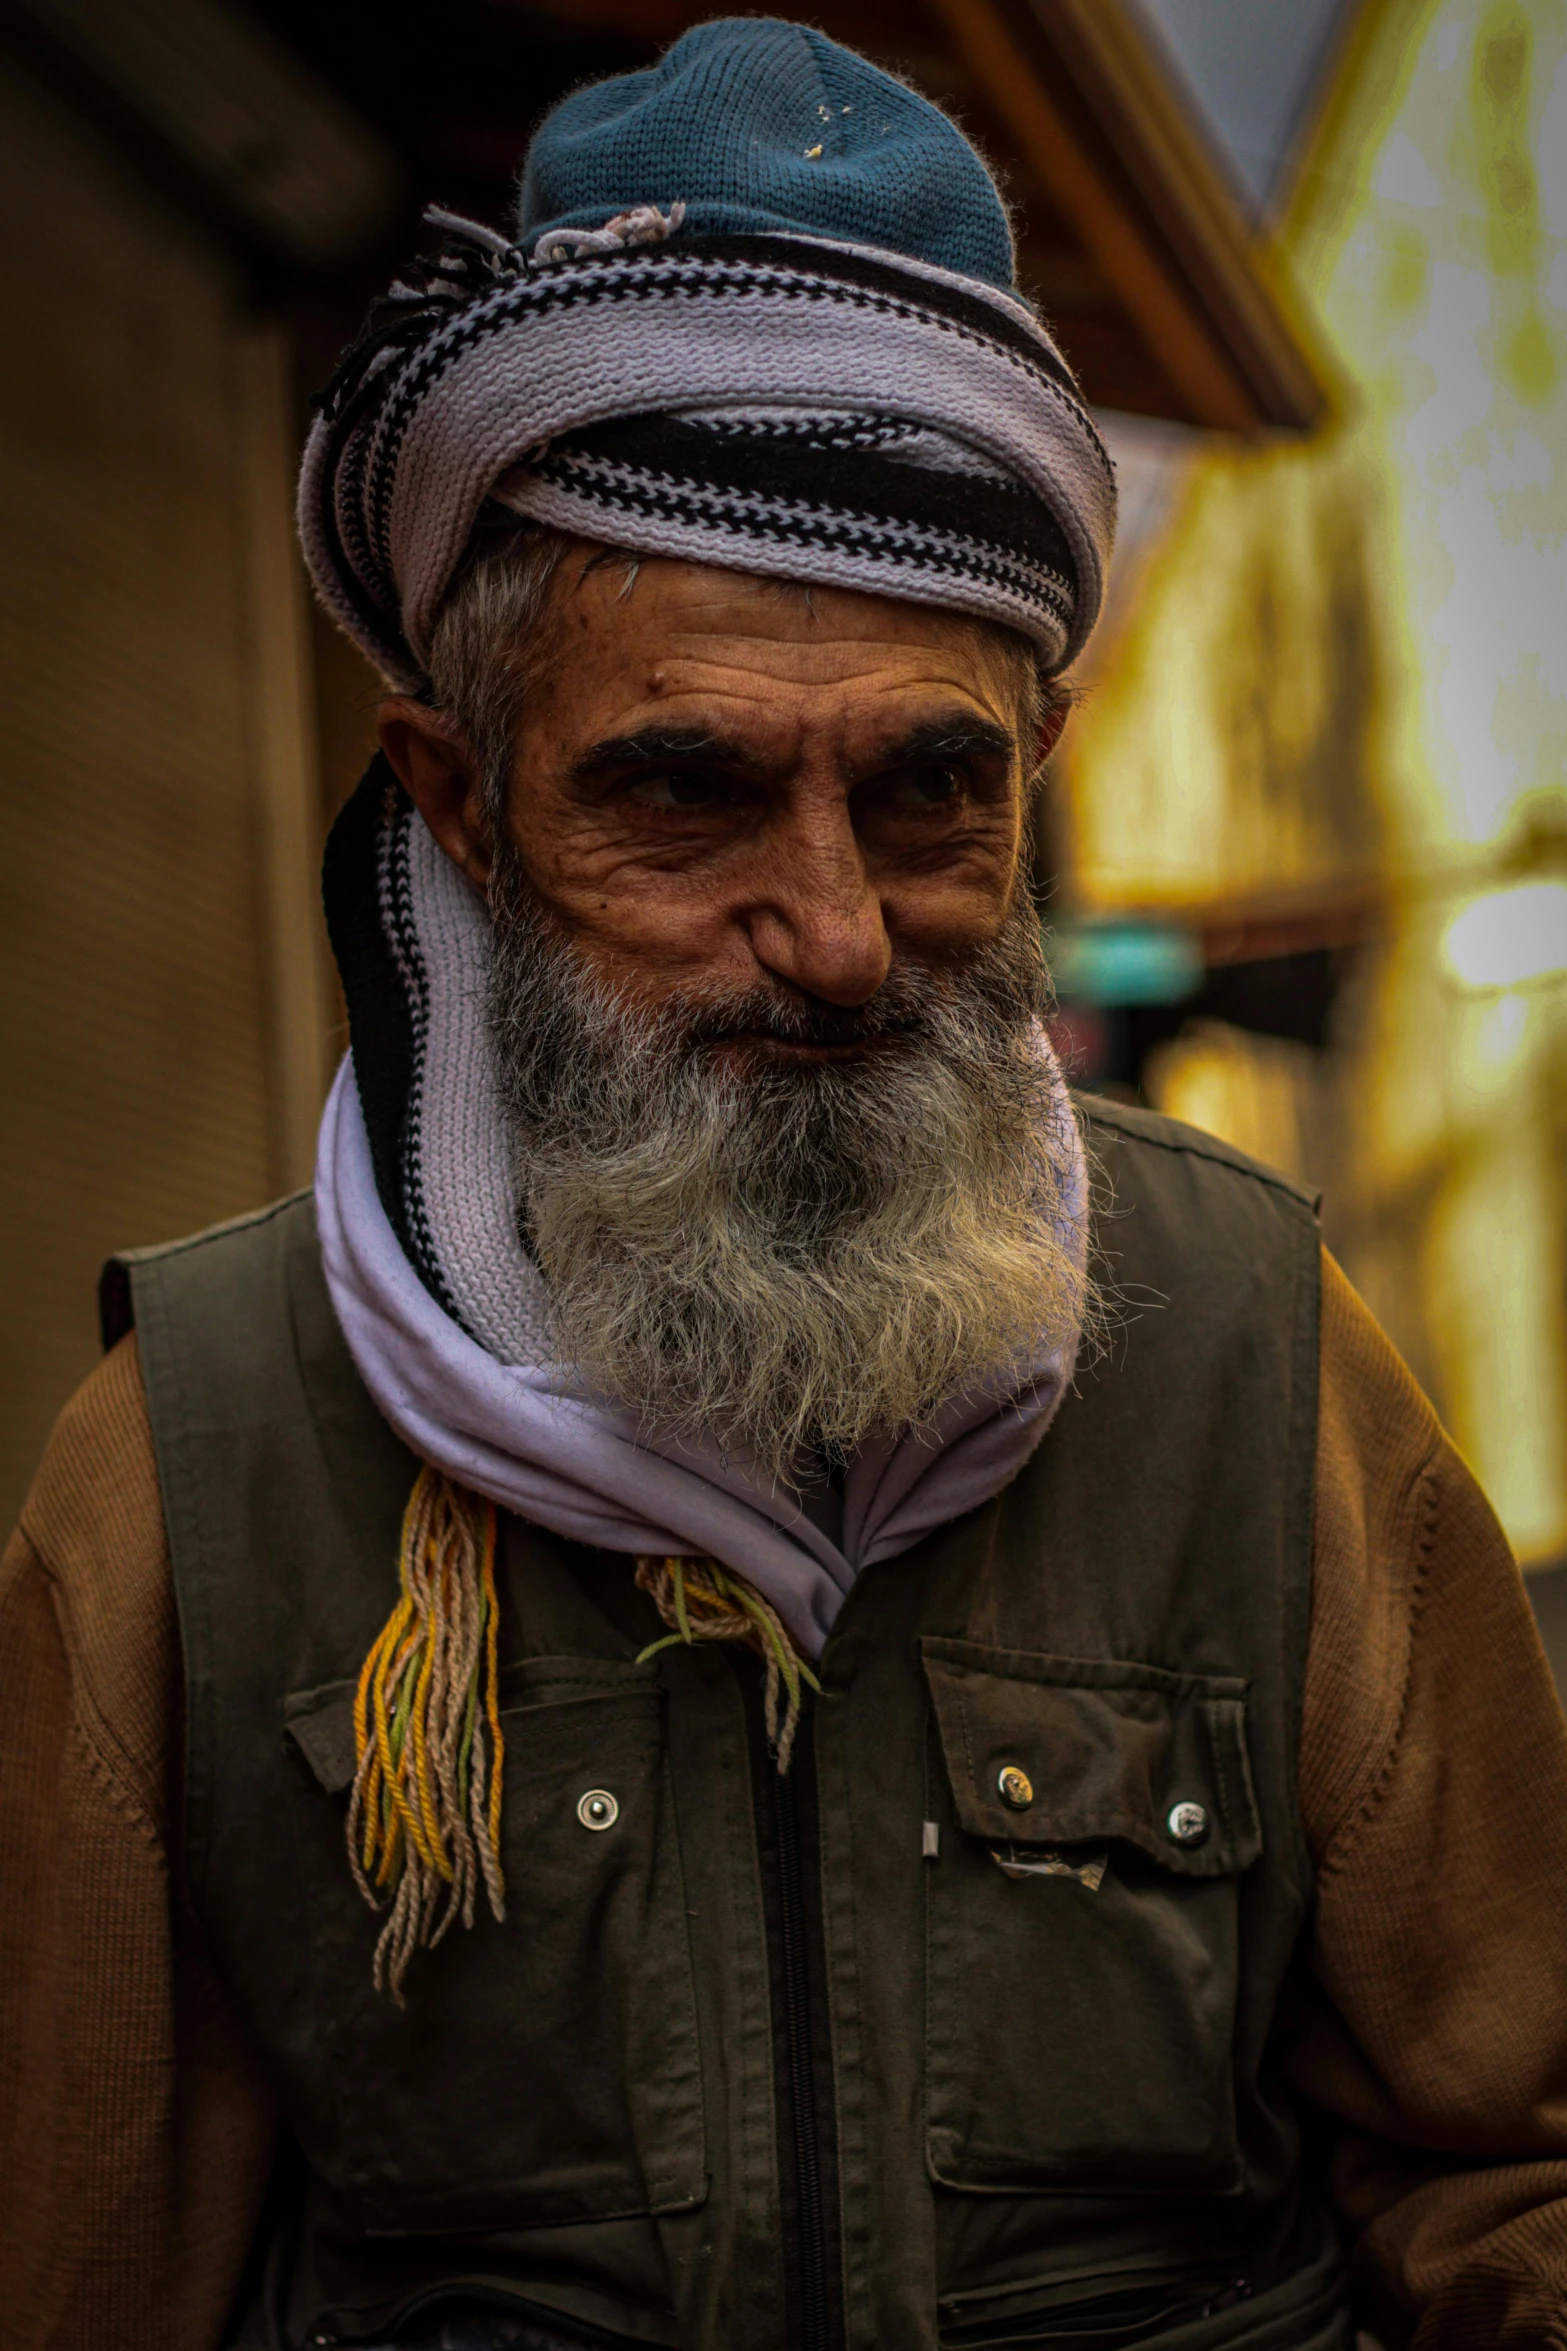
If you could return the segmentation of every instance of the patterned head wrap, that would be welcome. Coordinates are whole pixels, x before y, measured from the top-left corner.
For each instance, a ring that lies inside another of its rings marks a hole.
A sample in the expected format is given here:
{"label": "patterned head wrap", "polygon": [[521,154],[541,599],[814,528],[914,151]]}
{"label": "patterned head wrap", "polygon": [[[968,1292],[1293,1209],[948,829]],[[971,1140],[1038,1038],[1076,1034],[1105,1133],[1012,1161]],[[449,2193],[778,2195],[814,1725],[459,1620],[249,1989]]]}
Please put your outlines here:
{"label": "patterned head wrap", "polygon": [[1007,216],[985,165],[946,117],[899,82],[821,34],[768,19],[700,25],[652,68],[575,93],[540,128],[524,175],[518,242],[437,212],[438,256],[385,297],[319,403],[300,482],[299,521],[306,559],[327,607],[396,687],[420,688],[437,611],[479,523],[498,508],[625,549],[894,596],[1002,623],[1033,639],[1051,671],[1075,657],[1097,619],[1114,526],[1115,476],[1067,364],[1033,311],[1014,292]]}

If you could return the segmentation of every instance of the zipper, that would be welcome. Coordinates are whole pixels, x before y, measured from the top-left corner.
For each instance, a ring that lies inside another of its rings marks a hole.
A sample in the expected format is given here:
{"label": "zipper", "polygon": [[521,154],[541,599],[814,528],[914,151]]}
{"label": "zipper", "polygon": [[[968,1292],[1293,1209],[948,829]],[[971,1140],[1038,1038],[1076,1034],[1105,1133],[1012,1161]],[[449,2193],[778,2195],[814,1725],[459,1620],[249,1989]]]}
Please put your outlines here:
{"label": "zipper", "polygon": [[1211,2279],[1181,2295],[1175,2280],[1153,2288],[1120,2290],[1000,2320],[973,2319],[942,2330],[943,2351],[958,2351],[971,2344],[976,2351],[1013,2342],[1024,2344],[1048,2341],[1052,2335],[1068,2335],[1081,2340],[1103,2337],[1107,2351],[1118,2345],[1133,2346],[1155,2328],[1161,2336],[1171,2327],[1220,2314],[1249,2300],[1253,2289],[1248,2278]]}
{"label": "zipper", "polygon": [[798,1807],[793,1782],[768,1759],[773,1782],[787,2070],[792,2111],[801,2304],[800,2351],[830,2351],[828,2260],[806,1948],[807,1923],[803,1892]]}

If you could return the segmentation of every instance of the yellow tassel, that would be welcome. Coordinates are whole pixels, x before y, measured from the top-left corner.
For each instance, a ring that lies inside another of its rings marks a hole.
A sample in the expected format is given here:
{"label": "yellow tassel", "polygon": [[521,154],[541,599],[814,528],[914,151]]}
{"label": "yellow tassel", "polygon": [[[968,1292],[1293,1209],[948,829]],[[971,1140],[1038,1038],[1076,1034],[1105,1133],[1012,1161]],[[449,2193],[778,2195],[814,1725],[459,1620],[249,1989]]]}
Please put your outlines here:
{"label": "yellow tassel", "polygon": [[651,1596],[671,1633],[642,1650],[638,1663],[677,1643],[692,1644],[698,1641],[739,1641],[755,1649],[766,1669],[765,1714],[767,1730],[780,1775],[788,1770],[800,1717],[802,1683],[819,1693],[821,1684],[801,1657],[777,1613],[745,1578],[709,1559],[642,1557],[637,1561],[636,1584]]}
{"label": "yellow tassel", "polygon": [[356,1692],[354,1718],[357,1767],[347,1822],[348,1858],[357,1886],[371,1907],[389,1912],[375,1951],[374,1980],[401,2005],[404,1979],[415,1949],[437,1944],[457,1918],[471,1926],[480,1882],[496,1919],[506,1916],[499,1841],[504,1744],[498,1705],[497,1515],[494,1507],[427,1465],[416,1480],[402,1523],[399,1600],[366,1657]]}

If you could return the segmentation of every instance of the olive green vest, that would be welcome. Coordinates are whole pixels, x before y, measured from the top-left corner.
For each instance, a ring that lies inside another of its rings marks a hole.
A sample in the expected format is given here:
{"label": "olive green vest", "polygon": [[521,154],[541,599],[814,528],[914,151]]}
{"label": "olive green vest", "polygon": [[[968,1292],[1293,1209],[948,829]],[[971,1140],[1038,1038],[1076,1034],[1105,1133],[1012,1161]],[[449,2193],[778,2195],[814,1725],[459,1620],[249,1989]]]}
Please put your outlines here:
{"label": "olive green vest", "polygon": [[[437,2342],[453,2308],[542,2314],[540,2339],[762,2351],[931,2351],[1012,2343],[1339,2348],[1352,2342],[1340,2261],[1276,2067],[1311,1889],[1295,1786],[1309,1608],[1319,1245],[1308,1202],[1220,1145],[1141,1113],[1093,1105],[1089,1126],[1111,1326],[1028,1468],[994,1501],[858,1580],[829,1641],[789,1782],[779,1785],[760,1732],[756,1659],[724,1647],[636,1654],[662,1630],[625,1560],[506,1521],[502,1592],[507,1910],[416,1959],[402,2010],[371,1989],[375,1921],[353,1886],[343,1851],[353,1678],[394,1597],[400,1516],[417,1467],[368,1399],[333,1320],[305,1196],[198,1239],[128,1258],[187,1662],[186,1864],[193,1903],[278,2086],[290,2134],[234,2343]],[[597,1789],[616,1799],[610,1828],[586,1826],[578,1800]]]}

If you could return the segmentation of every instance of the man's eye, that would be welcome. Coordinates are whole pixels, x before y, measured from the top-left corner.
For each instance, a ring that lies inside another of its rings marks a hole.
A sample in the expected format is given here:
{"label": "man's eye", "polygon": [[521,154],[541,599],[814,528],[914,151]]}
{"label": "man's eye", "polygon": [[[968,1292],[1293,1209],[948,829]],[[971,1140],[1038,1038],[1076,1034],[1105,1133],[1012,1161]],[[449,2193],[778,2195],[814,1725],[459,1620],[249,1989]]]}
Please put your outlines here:
{"label": "man's eye", "polygon": [[719,805],[727,796],[720,780],[698,773],[679,771],[661,771],[638,779],[632,790],[632,797],[643,805],[669,811],[684,811],[704,809]]}
{"label": "man's eye", "polygon": [[909,770],[902,780],[899,796],[908,804],[924,808],[943,808],[953,806],[964,797],[967,779],[963,769],[949,762],[930,762]]}

